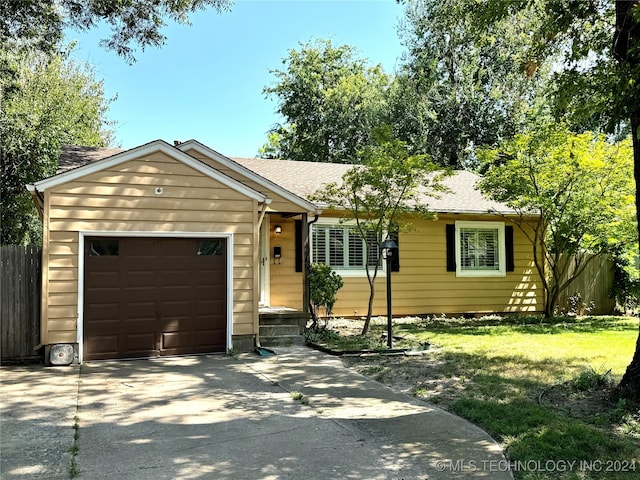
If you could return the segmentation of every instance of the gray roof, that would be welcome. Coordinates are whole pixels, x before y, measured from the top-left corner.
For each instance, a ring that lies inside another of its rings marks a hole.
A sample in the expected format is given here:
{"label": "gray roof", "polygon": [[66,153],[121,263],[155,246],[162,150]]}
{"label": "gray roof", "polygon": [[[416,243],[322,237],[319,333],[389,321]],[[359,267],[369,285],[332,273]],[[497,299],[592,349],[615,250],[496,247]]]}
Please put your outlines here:
{"label": "gray roof", "polygon": [[66,145],[62,147],[58,167],[57,174],[85,165],[94,161],[100,160],[114,155],[123,151],[123,149],[94,147],[74,146]]}
{"label": "gray roof", "polygon": [[[254,158],[239,158],[231,157],[234,161],[298,196],[308,200],[311,195],[328,183],[334,182],[339,184],[343,175],[355,165]],[[505,205],[486,198],[475,186],[480,177],[472,172],[464,171],[456,171],[441,183],[447,188],[436,197],[423,198],[431,210],[440,213],[486,213],[490,211],[507,214],[516,213],[513,209]],[[70,146],[64,146],[60,157],[58,174],[111,156],[124,151],[120,149]]]}
{"label": "gray roof", "polygon": [[[232,158],[237,162],[258,174],[280,185],[293,193],[306,199],[324,185],[328,183],[340,183],[343,174],[355,166],[348,164],[331,164],[315,162],[245,158]],[[484,213],[491,211],[508,214],[516,213],[513,209],[501,203],[493,201],[487,198],[475,187],[480,177],[472,172],[464,171],[456,171],[450,176],[446,177],[442,183],[446,190],[435,197],[423,196],[422,201],[429,205],[430,210],[442,213]]]}
{"label": "gray roof", "polygon": [[339,183],[343,175],[355,165],[347,164],[295,161],[287,160],[252,158],[241,158],[231,157],[234,161],[277,184],[297,195],[307,199],[325,184],[333,182]]}

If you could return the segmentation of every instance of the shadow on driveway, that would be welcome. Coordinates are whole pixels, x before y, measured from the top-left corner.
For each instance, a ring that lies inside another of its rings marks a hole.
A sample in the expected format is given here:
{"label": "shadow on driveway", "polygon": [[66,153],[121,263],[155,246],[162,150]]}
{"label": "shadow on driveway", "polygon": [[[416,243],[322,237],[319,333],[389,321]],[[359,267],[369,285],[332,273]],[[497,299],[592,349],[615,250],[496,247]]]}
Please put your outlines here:
{"label": "shadow on driveway", "polygon": [[[466,421],[403,394],[397,393],[342,366],[340,360],[302,347],[278,349],[276,357],[262,357],[246,354],[236,359],[225,356],[200,356],[128,361],[86,363],[80,367],[77,401],[79,432],[75,459],[80,477],[92,480],[113,479],[326,479],[330,478],[367,479],[512,478],[509,473],[479,468],[472,469],[449,468],[456,460],[468,465],[504,461],[501,451],[487,434]],[[71,431],[60,437],[72,440],[75,408],[68,407],[69,412],[61,421]],[[72,388],[74,368],[53,371]],[[3,478],[38,478],[18,476],[17,464],[12,470],[3,470]],[[304,397],[294,401],[291,391],[300,392]],[[3,417],[3,468],[5,434]],[[23,407],[33,403],[26,398]]]}

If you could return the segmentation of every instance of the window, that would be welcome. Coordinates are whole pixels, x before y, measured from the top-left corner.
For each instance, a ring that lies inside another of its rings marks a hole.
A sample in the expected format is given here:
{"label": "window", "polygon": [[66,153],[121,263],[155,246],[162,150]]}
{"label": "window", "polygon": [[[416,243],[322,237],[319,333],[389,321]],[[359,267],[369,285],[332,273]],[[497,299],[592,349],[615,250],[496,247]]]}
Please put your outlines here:
{"label": "window", "polygon": [[455,223],[455,252],[456,272],[457,276],[504,276],[506,272],[505,223],[497,222],[466,222],[460,221]]}
{"label": "window", "polygon": [[219,256],[224,255],[224,240],[220,239],[211,239],[209,240],[203,240],[199,242],[197,254],[199,256]]}
{"label": "window", "polygon": [[97,239],[95,240],[89,240],[88,251],[89,256],[119,256],[119,241],[116,239]]}
{"label": "window", "polygon": [[374,267],[378,263],[379,251],[379,238],[372,232],[367,240],[370,246],[368,258],[366,258],[366,245],[363,240],[351,226],[347,225],[314,224],[312,230],[312,261],[318,263],[324,263],[337,270],[365,271],[365,261],[368,261],[369,266]]}

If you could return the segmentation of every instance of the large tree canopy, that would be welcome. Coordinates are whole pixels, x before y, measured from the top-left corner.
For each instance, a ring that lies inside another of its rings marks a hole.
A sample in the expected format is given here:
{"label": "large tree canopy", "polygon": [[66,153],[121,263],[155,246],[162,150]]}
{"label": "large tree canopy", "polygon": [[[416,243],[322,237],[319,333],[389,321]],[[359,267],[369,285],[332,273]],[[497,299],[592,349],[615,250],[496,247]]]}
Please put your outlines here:
{"label": "large tree canopy", "polygon": [[533,78],[535,72],[526,73],[527,63],[522,54],[531,41],[526,33],[535,17],[527,12],[519,13],[518,18],[501,19],[481,30],[472,28],[473,15],[467,0],[418,0],[408,2],[400,35],[407,48],[405,64],[390,93],[390,117],[386,122],[394,127],[395,134],[401,139],[411,143],[414,150],[429,154],[439,164],[455,168],[473,168],[475,164],[474,150],[480,145],[496,145],[500,140],[512,137],[522,123],[528,108],[543,85],[540,74]]}
{"label": "large tree canopy", "polygon": [[[613,2],[609,0],[545,0],[530,2],[522,0],[507,2],[500,0],[488,0],[482,3],[466,2],[473,22],[472,27],[473,31],[483,31],[496,23],[515,21],[521,14],[534,15],[538,21],[528,24],[530,41],[528,47],[521,53],[532,68],[553,61],[552,89],[547,92],[547,99],[553,107],[553,112],[557,118],[561,118],[582,129],[617,131],[637,112],[640,95],[638,81],[640,74],[637,28],[635,39],[631,33],[634,27],[630,25],[640,14],[637,0],[625,0]],[[624,8],[624,17],[628,27],[625,36],[618,35],[623,20],[616,18],[616,9]],[[626,52],[624,61],[618,63],[613,50]]]}
{"label": "large tree canopy", "polygon": [[278,101],[278,111],[284,118],[284,123],[273,128],[268,143],[261,150],[262,155],[268,157],[279,157],[294,160],[340,163],[353,163],[357,161],[357,152],[371,143],[371,130],[378,124],[384,100],[383,91],[388,87],[389,79],[380,66],[369,67],[365,60],[357,57],[354,48],[347,46],[334,47],[329,40],[320,40],[300,45],[300,49],[290,49],[288,58],[283,59],[284,68],[271,71],[277,79],[275,85],[263,89],[266,95],[276,97]]}
{"label": "large tree canopy", "polygon": [[[526,134],[519,134],[496,149],[481,152],[481,157],[491,165],[479,185],[485,194],[514,208],[521,215],[516,219],[509,217],[529,239],[535,264],[545,289],[545,315],[554,315],[558,297],[583,271],[596,254],[608,252],[635,244],[635,222],[634,187],[632,177],[633,168],[630,139],[612,145],[604,136],[590,133],[574,134],[556,123],[537,128]],[[539,216],[542,222],[532,222],[530,218]],[[572,274],[568,267],[573,264]]]}
{"label": "large tree canopy", "polygon": [[0,63],[6,67],[5,75],[0,78],[0,89],[2,105],[0,112],[0,145],[1,177],[0,210],[2,221],[1,244],[37,243],[40,239],[40,223],[25,185],[38,181],[55,173],[62,144],[77,144],[91,146],[105,146],[110,142],[111,132],[105,129],[109,122],[105,118],[108,102],[104,97],[102,82],[97,81],[91,68],[86,65],[76,63],[65,56],[52,56],[39,52],[10,53],[0,49]]}
{"label": "large tree canopy", "polygon": [[43,51],[51,51],[57,47],[62,39],[65,27],[85,30],[93,28],[103,21],[111,27],[112,37],[102,40],[102,45],[131,61],[135,60],[134,51],[137,45],[142,49],[148,46],[158,47],[164,44],[166,38],[161,32],[167,19],[182,23],[189,23],[188,14],[211,6],[220,11],[228,9],[232,4],[231,0],[81,0],[3,0],[0,4],[0,43],[12,42],[14,46],[28,46]]}

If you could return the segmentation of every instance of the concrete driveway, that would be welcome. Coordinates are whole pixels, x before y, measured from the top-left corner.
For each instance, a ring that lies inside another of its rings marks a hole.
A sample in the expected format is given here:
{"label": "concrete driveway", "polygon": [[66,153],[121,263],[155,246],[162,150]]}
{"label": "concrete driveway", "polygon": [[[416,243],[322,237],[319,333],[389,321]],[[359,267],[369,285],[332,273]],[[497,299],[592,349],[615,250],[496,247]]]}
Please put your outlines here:
{"label": "concrete driveway", "polygon": [[[70,478],[70,467],[80,479],[323,479],[429,479],[474,478],[511,479],[499,447],[485,432],[457,417],[372,381],[343,367],[339,359],[301,347],[280,349],[274,358],[245,354],[236,359],[225,356],[200,356],[146,360],[89,363],[64,369],[2,368],[1,479],[44,478]],[[291,392],[299,392],[304,396],[295,400]]]}

